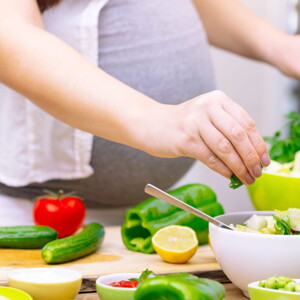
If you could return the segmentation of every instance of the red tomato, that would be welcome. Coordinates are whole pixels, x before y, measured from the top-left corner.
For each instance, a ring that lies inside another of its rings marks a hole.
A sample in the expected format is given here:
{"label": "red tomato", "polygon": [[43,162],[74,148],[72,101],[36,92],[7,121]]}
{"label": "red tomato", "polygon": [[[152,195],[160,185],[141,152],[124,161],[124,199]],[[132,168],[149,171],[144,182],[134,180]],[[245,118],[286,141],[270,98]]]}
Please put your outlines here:
{"label": "red tomato", "polygon": [[41,225],[48,226],[54,229],[58,232],[58,237],[60,238],[72,235],[74,233],[81,227],[84,221],[85,217],[85,206],[83,202],[79,197],[72,195],[68,194],[64,194],[64,191],[60,191],[56,194],[52,193],[37,198],[33,208],[33,215],[34,221],[36,225]]}
{"label": "red tomato", "polygon": [[136,288],[138,285],[138,281],[134,280],[121,280],[123,281],[113,282],[107,285],[115,287],[130,288]]}

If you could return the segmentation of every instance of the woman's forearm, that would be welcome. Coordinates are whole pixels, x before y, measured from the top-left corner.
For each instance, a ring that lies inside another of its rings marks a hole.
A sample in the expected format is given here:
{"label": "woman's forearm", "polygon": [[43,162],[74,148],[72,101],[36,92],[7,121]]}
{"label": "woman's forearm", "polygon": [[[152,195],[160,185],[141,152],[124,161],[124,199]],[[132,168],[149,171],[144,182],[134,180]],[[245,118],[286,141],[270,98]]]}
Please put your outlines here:
{"label": "woman's forearm", "polygon": [[282,32],[263,19],[253,13],[245,7],[237,0],[194,0],[195,5],[200,15],[206,29],[209,41],[212,45],[235,53],[246,57],[274,64],[281,49],[282,40],[287,35]]}
{"label": "woman's forearm", "polygon": [[1,81],[15,90],[23,94],[40,107],[60,120],[72,126],[99,136],[135,147],[142,148],[139,138],[139,129],[138,124],[144,121],[145,111],[150,115],[154,107],[161,105],[151,99],[122,83],[90,63],[83,57],[65,43],[45,31],[36,24],[22,20],[12,20],[0,21],[0,77]]}

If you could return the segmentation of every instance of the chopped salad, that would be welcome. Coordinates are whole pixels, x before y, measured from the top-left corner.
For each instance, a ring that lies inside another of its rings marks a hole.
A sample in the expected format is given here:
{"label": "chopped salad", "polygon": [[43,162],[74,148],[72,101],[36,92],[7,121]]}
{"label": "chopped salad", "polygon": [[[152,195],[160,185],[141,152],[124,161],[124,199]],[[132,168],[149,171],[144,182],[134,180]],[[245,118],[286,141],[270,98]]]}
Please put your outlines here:
{"label": "chopped salad", "polygon": [[254,214],[247,220],[246,220],[244,224],[230,225],[233,228],[238,231],[247,232],[267,234],[284,235],[296,235],[300,234],[300,209],[296,208],[290,208],[289,210],[283,211],[276,210],[273,216],[263,216]]}

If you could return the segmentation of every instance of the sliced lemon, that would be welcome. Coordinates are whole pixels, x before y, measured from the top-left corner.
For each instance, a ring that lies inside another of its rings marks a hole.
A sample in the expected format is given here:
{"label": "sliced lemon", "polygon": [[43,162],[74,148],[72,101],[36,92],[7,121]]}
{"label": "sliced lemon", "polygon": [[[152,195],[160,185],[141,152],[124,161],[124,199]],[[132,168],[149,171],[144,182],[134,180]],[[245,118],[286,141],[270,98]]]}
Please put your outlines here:
{"label": "sliced lemon", "polygon": [[162,228],[156,232],[152,238],[152,243],[155,250],[160,257],[165,261],[171,263],[184,263],[193,257],[197,250],[198,246],[198,242],[195,231],[189,227],[177,225],[173,225]]}

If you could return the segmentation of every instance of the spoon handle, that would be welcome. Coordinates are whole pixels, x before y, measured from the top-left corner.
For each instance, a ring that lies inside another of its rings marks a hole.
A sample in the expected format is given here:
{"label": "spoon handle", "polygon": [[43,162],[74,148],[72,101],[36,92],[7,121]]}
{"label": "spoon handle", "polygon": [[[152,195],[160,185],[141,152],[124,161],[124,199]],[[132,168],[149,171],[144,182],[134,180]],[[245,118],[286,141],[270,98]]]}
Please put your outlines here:
{"label": "spoon handle", "polygon": [[214,218],[195,208],[178,199],[167,193],[156,187],[151,184],[147,184],[144,189],[146,193],[154,197],[158,198],[167,202],[192,214],[193,214],[209,222],[210,222],[219,227],[231,230],[233,230],[232,228]]}

